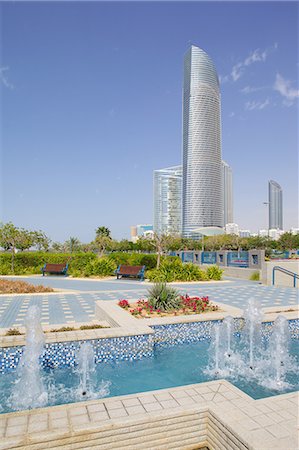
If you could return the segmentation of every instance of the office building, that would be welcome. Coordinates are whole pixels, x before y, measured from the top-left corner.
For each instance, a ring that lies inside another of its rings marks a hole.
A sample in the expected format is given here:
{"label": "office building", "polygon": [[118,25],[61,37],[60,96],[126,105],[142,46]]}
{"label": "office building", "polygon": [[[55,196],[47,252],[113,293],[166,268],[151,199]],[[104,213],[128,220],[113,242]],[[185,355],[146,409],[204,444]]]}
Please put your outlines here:
{"label": "office building", "polygon": [[220,112],[221,108],[219,82],[216,70],[210,57],[201,49],[192,45],[185,55],[184,64],[183,107],[183,153],[182,218],[183,236],[190,237],[198,228],[207,227],[224,227],[221,158],[221,135]]}
{"label": "office building", "polygon": [[278,229],[283,230],[283,206],[282,189],[280,185],[276,181],[270,180],[268,185],[269,191],[268,204],[269,202],[269,229]]}
{"label": "office building", "polygon": [[233,223],[233,179],[232,170],[230,166],[224,161],[222,161],[222,179],[223,201],[223,207],[224,225]]}
{"label": "office building", "polygon": [[238,224],[232,223],[227,223],[225,226],[225,233],[228,234],[232,234],[239,235],[239,228]]}
{"label": "office building", "polygon": [[276,229],[278,228],[274,229],[269,229],[269,237],[274,240],[278,240],[283,233],[284,235],[284,231],[280,229]]}
{"label": "office building", "polygon": [[170,167],[154,171],[154,231],[158,234],[181,234],[182,188],[182,166],[178,166]]}
{"label": "office building", "polygon": [[135,243],[137,242],[139,238],[143,237],[147,238],[151,238],[152,237],[154,232],[153,229],[153,225],[151,224],[137,224],[139,225],[131,226],[131,238],[130,240]]}
{"label": "office building", "polygon": [[251,236],[250,230],[239,230],[239,236],[243,238],[246,238]]}

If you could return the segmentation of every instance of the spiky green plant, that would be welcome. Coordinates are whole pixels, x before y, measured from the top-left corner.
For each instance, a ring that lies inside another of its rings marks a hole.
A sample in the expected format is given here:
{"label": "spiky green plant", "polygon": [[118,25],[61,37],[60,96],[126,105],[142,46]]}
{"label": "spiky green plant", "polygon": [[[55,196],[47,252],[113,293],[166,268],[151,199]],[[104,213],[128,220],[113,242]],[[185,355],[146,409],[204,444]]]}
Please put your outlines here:
{"label": "spiky green plant", "polygon": [[148,303],[156,310],[166,311],[175,309],[179,309],[181,303],[181,299],[180,294],[175,288],[167,286],[166,283],[155,283],[148,291]]}

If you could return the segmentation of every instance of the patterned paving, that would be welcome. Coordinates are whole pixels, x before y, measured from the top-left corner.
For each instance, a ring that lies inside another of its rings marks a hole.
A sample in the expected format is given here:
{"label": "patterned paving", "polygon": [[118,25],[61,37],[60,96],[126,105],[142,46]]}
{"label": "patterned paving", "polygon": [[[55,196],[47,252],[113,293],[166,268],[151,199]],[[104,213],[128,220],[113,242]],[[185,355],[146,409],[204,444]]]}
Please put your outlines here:
{"label": "patterned paving", "polygon": [[[76,322],[88,322],[94,319],[95,300],[115,300],[126,299],[130,301],[145,297],[150,284],[132,281],[125,281],[77,280],[55,277],[48,278],[32,277],[25,280],[35,284],[43,284],[62,289],[72,289],[72,293],[64,292],[46,295],[36,295],[0,296],[0,326],[5,328],[24,325],[24,320],[29,306],[36,304],[40,306],[43,324],[60,324]],[[219,302],[242,308],[247,304],[249,298],[253,297],[259,300],[262,307],[296,305],[298,301],[298,289],[292,288],[282,288],[261,285],[255,282],[236,280],[227,283],[212,283],[208,285],[196,284],[182,284],[176,286],[182,294],[197,295],[208,295],[215,303]]]}

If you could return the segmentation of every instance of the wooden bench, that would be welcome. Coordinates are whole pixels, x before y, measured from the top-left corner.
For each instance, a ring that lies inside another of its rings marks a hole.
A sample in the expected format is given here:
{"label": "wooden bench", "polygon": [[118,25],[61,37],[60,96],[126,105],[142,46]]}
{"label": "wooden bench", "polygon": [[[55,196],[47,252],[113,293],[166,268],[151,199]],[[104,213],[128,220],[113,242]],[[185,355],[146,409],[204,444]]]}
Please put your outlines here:
{"label": "wooden bench", "polygon": [[45,275],[45,273],[56,274],[60,274],[66,276],[67,274],[68,266],[69,265],[64,263],[62,264],[51,264],[45,263],[41,270],[44,277]]}
{"label": "wooden bench", "polygon": [[140,278],[141,281],[145,280],[144,279],[145,266],[135,266],[123,265],[119,265],[115,272],[117,276],[117,279],[124,277],[129,277]]}

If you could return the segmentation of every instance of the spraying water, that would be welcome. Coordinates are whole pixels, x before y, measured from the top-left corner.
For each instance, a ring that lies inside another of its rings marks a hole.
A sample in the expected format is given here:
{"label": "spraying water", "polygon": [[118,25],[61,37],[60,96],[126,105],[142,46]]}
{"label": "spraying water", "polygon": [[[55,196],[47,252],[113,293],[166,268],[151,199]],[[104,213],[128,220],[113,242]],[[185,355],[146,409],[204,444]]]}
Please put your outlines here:
{"label": "spraying water", "polygon": [[226,350],[225,352],[227,357],[230,358],[232,355],[232,345],[234,326],[234,321],[233,317],[229,316],[228,316],[224,318],[223,323],[223,335],[224,343],[226,343]]}
{"label": "spraying water", "polygon": [[241,339],[234,337],[234,319],[229,316],[224,319],[222,324],[216,323],[213,328],[212,334],[210,358],[210,363],[208,369],[204,371],[212,376],[220,376],[241,379],[250,379],[267,388],[277,390],[282,390],[291,386],[286,380],[289,374],[296,371],[296,361],[290,354],[289,348],[291,339],[290,338],[288,320],[282,316],[278,316],[273,325],[272,334],[267,338],[266,336],[262,337],[262,321],[263,315],[258,304],[254,299],[250,299],[247,307],[244,311],[244,327],[241,333]]}
{"label": "spraying water", "polygon": [[220,350],[219,346],[220,342],[220,324],[216,324],[215,327],[215,374],[219,374],[219,356]]}
{"label": "spraying water", "polygon": [[244,310],[244,314],[245,324],[243,332],[243,340],[245,348],[247,348],[249,353],[249,369],[254,370],[255,359],[258,357],[261,346],[261,326],[263,315],[260,309],[256,300],[252,298],[249,300],[247,308]]}
{"label": "spraying water", "polygon": [[28,409],[45,406],[48,399],[48,396],[44,386],[41,374],[41,369],[39,361],[40,357],[43,353],[44,339],[43,333],[40,321],[40,311],[38,306],[34,305],[29,308],[25,321],[26,333],[26,346],[19,363],[17,370],[17,378],[10,401],[14,409]]}
{"label": "spraying water", "polygon": [[289,386],[285,379],[288,373],[296,371],[295,361],[294,361],[289,352],[290,342],[290,336],[287,319],[283,316],[279,315],[274,322],[273,327],[272,335],[269,341],[268,356],[268,360],[266,360],[268,369],[267,381],[271,388],[279,390]]}
{"label": "spraying water", "polygon": [[82,396],[86,396],[90,395],[93,391],[93,379],[92,375],[95,371],[95,365],[94,352],[93,347],[91,343],[85,342],[81,346],[78,352],[77,357],[78,366],[77,370],[80,377],[79,392]]}

